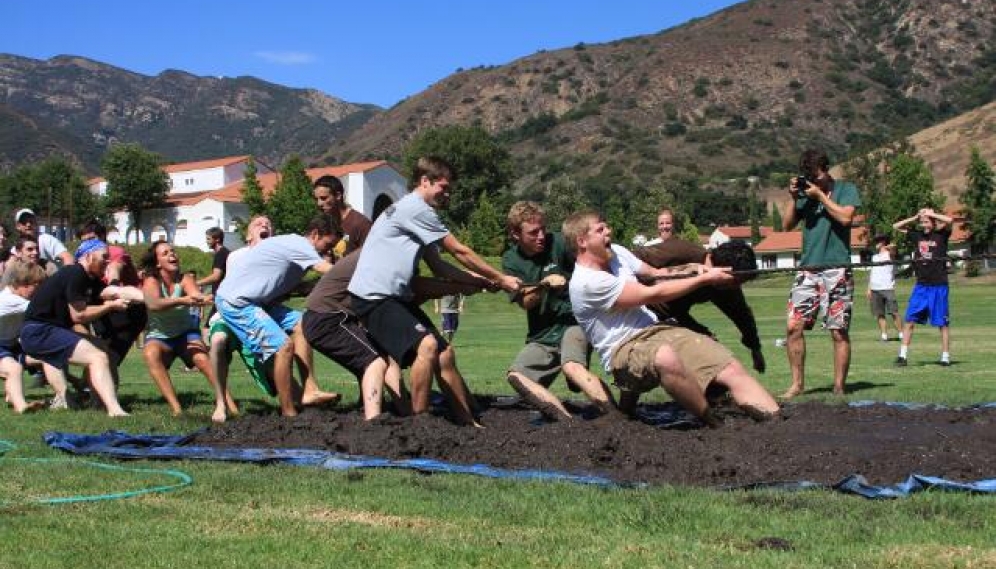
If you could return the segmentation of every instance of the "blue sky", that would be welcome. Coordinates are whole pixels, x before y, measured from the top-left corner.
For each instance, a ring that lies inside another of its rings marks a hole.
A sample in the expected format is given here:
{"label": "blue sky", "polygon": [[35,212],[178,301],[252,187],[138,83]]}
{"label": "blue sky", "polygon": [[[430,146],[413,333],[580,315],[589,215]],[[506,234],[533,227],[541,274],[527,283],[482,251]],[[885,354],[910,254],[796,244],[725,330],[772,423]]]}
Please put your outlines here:
{"label": "blue sky", "polygon": [[151,76],[171,67],[200,75],[229,76],[250,75],[282,85],[313,88],[348,101],[389,107],[404,98],[417,93],[460,68],[503,64],[536,52],[573,46],[579,42],[591,44],[656,32],[735,4],[735,0],[410,0],[370,0],[359,2],[287,0],[263,2],[252,0],[234,2],[179,0],[3,0],[3,30],[0,34],[0,52],[41,59],[63,54],[80,55]]}

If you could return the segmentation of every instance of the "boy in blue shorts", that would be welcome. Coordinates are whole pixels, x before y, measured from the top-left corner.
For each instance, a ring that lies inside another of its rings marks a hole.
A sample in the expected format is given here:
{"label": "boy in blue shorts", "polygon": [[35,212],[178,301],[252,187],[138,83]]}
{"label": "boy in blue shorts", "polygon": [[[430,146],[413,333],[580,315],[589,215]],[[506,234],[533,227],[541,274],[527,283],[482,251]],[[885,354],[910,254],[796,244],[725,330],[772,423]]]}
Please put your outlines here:
{"label": "boy in blue shorts", "polygon": [[[947,367],[951,365],[949,349],[949,314],[947,265],[948,243],[951,232],[950,226],[952,218],[935,212],[929,208],[924,208],[912,217],[898,221],[893,226],[896,230],[907,234],[907,239],[913,251],[913,265],[917,280],[912,291],[906,312],[902,343],[895,364],[899,366],[907,366],[908,351],[915,325],[928,323],[940,329],[942,349],[939,365]],[[920,228],[909,230],[905,227],[918,220]]]}
{"label": "boy in blue shorts", "polygon": [[[308,269],[324,274],[333,266],[321,257],[330,251],[341,235],[337,221],[325,214],[320,214],[309,223],[304,236],[289,234],[266,239],[248,251],[239,263],[234,264],[219,288],[215,300],[218,313],[243,346],[265,365],[272,368],[281,414],[286,417],[297,416],[297,405],[312,406],[339,402],[339,394],[322,392],[319,388],[313,372],[312,352],[301,330],[300,321],[301,313],[281,304],[280,300],[297,288]],[[300,393],[293,388],[292,365],[296,360],[302,372],[304,385]]]}

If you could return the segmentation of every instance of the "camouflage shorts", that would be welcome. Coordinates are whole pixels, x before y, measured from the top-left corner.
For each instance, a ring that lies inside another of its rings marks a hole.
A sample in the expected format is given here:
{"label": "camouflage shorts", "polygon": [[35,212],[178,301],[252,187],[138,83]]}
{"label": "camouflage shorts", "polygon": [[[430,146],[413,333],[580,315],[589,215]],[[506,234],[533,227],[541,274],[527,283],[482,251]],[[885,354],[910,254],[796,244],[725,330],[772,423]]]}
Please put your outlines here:
{"label": "camouflage shorts", "polygon": [[797,274],[790,292],[787,311],[789,320],[803,320],[805,329],[812,329],[819,313],[823,312],[823,327],[832,330],[848,330],[852,313],[854,284],[852,270],[848,268],[837,268],[816,272],[801,271]]}

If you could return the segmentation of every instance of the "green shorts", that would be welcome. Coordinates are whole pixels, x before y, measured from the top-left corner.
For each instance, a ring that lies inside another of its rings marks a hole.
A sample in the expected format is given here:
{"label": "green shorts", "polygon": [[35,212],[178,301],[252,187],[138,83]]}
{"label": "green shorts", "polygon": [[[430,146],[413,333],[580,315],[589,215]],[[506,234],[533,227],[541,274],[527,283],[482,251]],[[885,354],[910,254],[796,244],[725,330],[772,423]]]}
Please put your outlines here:
{"label": "green shorts", "polygon": [[696,382],[703,391],[734,358],[729,350],[711,338],[684,328],[665,325],[655,325],[642,330],[632,336],[617,347],[611,358],[610,364],[612,376],[620,390],[642,393],[661,386],[661,378],[655,363],[658,351],[665,345],[675,352],[690,379]]}
{"label": "green shorts", "polygon": [[565,330],[559,346],[552,346],[536,343],[527,343],[520,351],[510,367],[508,372],[516,372],[548,388],[557,377],[565,363],[575,362],[587,367],[591,352],[591,348],[580,326],[571,326]]}
{"label": "green shorts", "polygon": [[216,333],[222,333],[226,335],[229,354],[233,351],[237,352],[246,367],[251,378],[262,391],[271,397],[275,397],[277,394],[274,382],[268,377],[265,364],[259,361],[255,354],[247,350],[227,325],[220,318],[211,324],[208,336],[209,340]]}

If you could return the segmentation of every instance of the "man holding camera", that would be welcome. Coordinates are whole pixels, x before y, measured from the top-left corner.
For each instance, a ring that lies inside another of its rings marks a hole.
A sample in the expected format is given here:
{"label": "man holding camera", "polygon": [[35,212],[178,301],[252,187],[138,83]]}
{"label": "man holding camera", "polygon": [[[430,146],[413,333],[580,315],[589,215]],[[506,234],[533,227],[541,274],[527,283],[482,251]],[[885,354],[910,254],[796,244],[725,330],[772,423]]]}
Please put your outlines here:
{"label": "man holding camera", "polygon": [[790,231],[802,222],[802,250],[800,266],[789,295],[787,329],[787,352],[793,383],[781,397],[788,399],[804,393],[804,370],[806,350],[804,331],[812,329],[821,308],[825,311],[823,325],[831,334],[834,350],[834,394],[843,395],[850,362],[849,326],[853,303],[853,276],[850,266],[850,230],[856,210],[861,204],[858,189],[854,184],[834,180],[829,173],[829,159],[824,151],[811,149],[805,151],[800,158],[800,176],[793,178],[789,190],[791,200],[783,215],[784,231]]}

